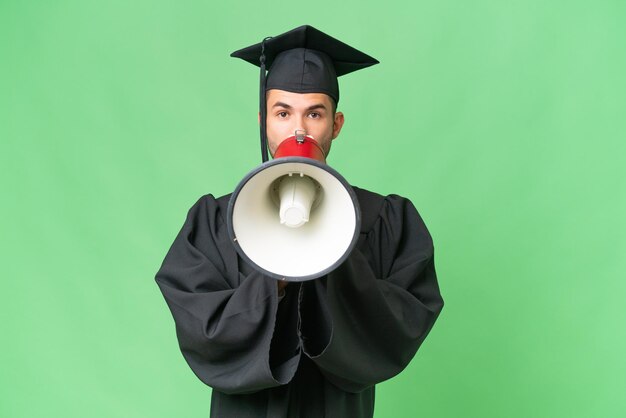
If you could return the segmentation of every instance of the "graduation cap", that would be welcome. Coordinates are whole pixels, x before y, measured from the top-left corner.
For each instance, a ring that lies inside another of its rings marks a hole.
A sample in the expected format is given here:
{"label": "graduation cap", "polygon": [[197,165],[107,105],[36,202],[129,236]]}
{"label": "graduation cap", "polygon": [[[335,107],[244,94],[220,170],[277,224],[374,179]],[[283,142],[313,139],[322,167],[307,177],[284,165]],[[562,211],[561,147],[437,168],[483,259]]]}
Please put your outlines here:
{"label": "graduation cap", "polygon": [[339,100],[339,90],[337,77],[377,64],[377,60],[309,25],[304,25],[277,36],[266,38],[260,43],[232,52],[231,57],[240,58],[261,68],[260,80],[261,140],[263,162],[267,161],[267,143],[265,130],[266,112],[266,90],[278,89],[296,93],[323,93],[329,95],[337,104]]}

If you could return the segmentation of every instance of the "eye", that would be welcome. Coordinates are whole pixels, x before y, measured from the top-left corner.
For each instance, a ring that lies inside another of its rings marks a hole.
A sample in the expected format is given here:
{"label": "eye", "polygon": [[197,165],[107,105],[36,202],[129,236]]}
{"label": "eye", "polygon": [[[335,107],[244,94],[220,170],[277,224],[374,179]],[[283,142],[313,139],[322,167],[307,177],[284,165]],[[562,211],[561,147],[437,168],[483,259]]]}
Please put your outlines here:
{"label": "eye", "polygon": [[286,118],[288,115],[289,114],[285,111],[280,111],[282,112],[278,112],[277,115],[280,118]]}
{"label": "eye", "polygon": [[310,114],[309,112],[309,117],[313,119],[317,119],[321,117],[321,115],[319,113],[315,112],[311,112]]}

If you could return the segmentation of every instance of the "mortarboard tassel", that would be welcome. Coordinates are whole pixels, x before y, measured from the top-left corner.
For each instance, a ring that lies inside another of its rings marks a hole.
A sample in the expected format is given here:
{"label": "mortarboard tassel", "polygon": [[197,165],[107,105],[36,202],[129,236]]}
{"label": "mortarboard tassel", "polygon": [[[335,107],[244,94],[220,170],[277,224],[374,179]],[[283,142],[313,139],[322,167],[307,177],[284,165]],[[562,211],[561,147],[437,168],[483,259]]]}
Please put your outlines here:
{"label": "mortarboard tassel", "polygon": [[268,152],[266,128],[266,119],[267,115],[266,104],[266,80],[265,57],[265,42],[272,37],[268,37],[263,40],[261,44],[260,67],[260,126],[261,148],[262,161],[263,163],[268,161]]}

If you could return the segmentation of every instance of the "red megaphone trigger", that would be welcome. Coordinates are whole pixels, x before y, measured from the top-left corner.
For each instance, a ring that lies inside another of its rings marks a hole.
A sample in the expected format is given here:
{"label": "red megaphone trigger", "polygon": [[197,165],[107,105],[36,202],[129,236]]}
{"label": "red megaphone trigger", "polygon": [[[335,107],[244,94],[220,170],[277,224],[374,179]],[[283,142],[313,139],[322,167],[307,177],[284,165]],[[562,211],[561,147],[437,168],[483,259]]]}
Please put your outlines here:
{"label": "red megaphone trigger", "polygon": [[325,156],[324,152],[318,143],[310,135],[301,135],[296,133],[296,135],[287,138],[281,142],[274,153],[274,159],[286,157],[301,157],[310,158],[325,163]]}

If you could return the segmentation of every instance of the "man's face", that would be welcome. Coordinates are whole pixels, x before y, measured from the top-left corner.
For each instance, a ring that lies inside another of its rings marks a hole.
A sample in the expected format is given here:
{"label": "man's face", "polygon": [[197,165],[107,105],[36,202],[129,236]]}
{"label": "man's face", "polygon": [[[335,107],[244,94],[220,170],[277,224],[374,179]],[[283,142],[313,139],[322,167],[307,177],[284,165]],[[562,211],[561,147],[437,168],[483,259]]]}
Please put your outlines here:
{"label": "man's face", "polygon": [[332,100],[328,95],[320,93],[310,93],[302,94],[273,89],[267,92],[267,119],[266,128],[269,148],[272,155],[283,140],[294,135],[296,130],[303,130],[317,141],[327,157],[330,150],[332,140],[338,136],[344,121],[344,115],[340,112],[333,113],[333,105]]}

